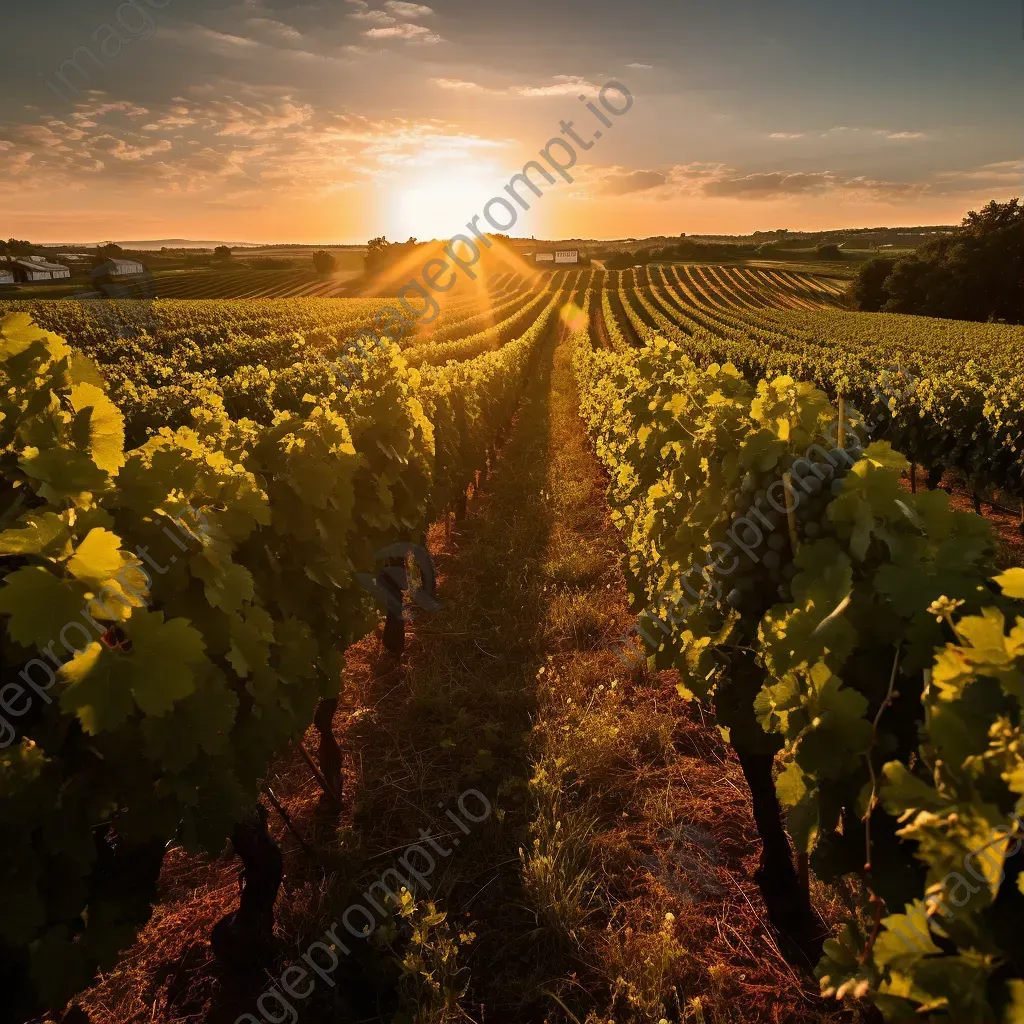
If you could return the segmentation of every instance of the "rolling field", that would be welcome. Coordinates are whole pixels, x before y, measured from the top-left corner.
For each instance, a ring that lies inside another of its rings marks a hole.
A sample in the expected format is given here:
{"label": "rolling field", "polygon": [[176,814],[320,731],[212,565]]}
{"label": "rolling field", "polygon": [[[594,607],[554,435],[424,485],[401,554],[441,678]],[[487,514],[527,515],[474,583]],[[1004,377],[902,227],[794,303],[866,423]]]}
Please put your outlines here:
{"label": "rolling field", "polygon": [[[396,299],[331,297],[341,285],[274,273],[275,299],[221,280],[208,296],[120,302],[0,302],[3,677],[23,680],[0,753],[1,819],[15,837],[0,854],[0,872],[20,898],[0,916],[0,980],[18,1021],[74,1005],[95,1024],[165,1021],[659,1022],[1022,1021],[1018,878],[1024,760],[1024,573],[992,524],[937,486],[945,479],[1016,510],[1024,493],[1024,328],[846,311],[843,281],[784,267],[663,264],[623,271],[507,269],[445,294],[436,316],[368,346],[354,344]],[[960,873],[982,851],[981,875]]]}
{"label": "rolling field", "polygon": [[235,271],[189,271],[157,275],[154,279],[156,295],[161,298],[202,299],[246,299],[269,298],[331,297],[350,294],[351,283],[360,275],[358,271],[336,273],[326,280],[307,270],[258,270],[247,269]]}

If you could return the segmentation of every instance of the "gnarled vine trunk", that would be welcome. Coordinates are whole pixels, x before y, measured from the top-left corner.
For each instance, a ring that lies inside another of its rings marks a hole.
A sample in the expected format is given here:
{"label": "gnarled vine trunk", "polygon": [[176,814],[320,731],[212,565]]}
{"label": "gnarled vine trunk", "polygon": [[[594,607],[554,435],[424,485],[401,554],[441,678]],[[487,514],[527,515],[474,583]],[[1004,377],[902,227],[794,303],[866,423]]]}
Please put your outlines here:
{"label": "gnarled vine trunk", "polygon": [[251,815],[237,826],[232,835],[232,847],[243,863],[242,886],[239,908],[218,921],[211,934],[211,945],[218,960],[231,970],[240,970],[266,961],[273,948],[275,920],[274,906],[283,876],[283,858],[280,850],[268,832],[266,810],[258,804]]}

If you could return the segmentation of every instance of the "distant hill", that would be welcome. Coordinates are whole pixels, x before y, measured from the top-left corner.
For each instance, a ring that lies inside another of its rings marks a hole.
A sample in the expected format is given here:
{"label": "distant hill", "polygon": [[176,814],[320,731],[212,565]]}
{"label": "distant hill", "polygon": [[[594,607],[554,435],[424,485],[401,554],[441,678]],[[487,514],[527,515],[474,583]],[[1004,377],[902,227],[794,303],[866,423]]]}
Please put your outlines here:
{"label": "distant hill", "polygon": [[[231,247],[252,247],[260,244],[249,242],[228,242],[212,240],[165,239],[149,240],[119,240],[115,239],[82,243],[58,243],[73,248],[93,247],[103,244],[107,241],[113,241],[124,249],[140,251],[152,250],[157,251],[164,247],[176,249],[211,249],[221,245],[227,245]],[[57,243],[48,243],[49,248],[55,247]]]}
{"label": "distant hill", "polygon": [[174,249],[212,249],[218,246],[225,245],[233,249],[265,250],[339,248],[365,248],[365,244],[351,243],[321,243],[313,245],[306,243],[266,243],[212,240],[179,239],[131,240],[105,239],[101,242],[73,243],[40,243],[46,248],[91,249],[111,241],[128,251],[158,251],[163,248]]}

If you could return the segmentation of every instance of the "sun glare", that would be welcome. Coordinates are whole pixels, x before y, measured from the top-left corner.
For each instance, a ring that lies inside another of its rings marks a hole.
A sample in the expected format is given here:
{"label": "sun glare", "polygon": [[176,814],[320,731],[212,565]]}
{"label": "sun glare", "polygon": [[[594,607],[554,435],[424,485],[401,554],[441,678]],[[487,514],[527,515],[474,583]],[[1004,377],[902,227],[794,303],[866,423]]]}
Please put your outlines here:
{"label": "sun glare", "polygon": [[390,206],[390,236],[399,241],[410,236],[422,240],[451,238],[454,234],[465,231],[466,224],[475,215],[480,214],[485,204],[499,192],[498,177],[454,169],[449,172],[434,171],[395,189]]}

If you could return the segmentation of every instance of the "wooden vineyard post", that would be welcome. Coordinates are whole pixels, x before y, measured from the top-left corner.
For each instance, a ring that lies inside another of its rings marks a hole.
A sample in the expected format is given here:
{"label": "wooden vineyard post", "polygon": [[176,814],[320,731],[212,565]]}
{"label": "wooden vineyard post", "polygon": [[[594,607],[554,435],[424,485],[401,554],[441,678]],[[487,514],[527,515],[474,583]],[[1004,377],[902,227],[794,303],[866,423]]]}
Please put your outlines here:
{"label": "wooden vineyard post", "polygon": [[838,400],[838,427],[837,440],[838,446],[841,451],[845,451],[845,397],[840,393]]}
{"label": "wooden vineyard post", "polygon": [[911,490],[913,494],[917,494],[917,483],[916,479],[917,465],[916,461],[911,461]]}

